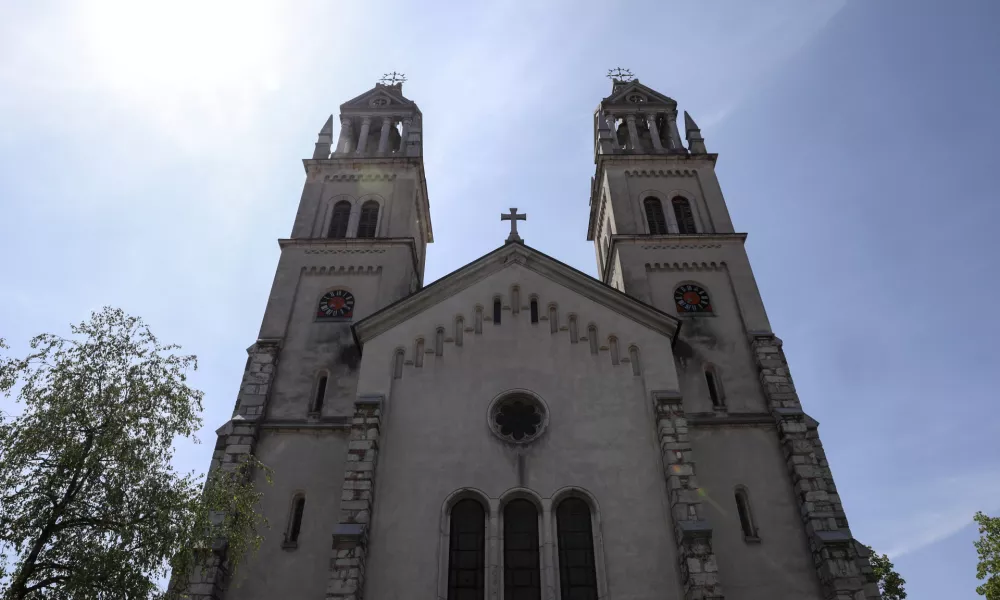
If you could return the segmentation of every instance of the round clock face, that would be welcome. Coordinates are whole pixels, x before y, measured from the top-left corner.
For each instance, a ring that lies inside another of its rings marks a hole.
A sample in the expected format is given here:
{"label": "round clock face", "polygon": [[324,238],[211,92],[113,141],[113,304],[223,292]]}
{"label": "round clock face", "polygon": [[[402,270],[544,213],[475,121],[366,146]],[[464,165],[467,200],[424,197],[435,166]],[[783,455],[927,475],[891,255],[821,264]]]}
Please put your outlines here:
{"label": "round clock face", "polygon": [[352,317],[355,300],[352,294],[345,290],[332,290],[324,295],[320,300],[317,312],[317,317],[324,318],[348,318]]}
{"label": "round clock face", "polygon": [[678,312],[710,312],[712,309],[708,293],[700,287],[692,284],[684,284],[676,289],[674,296],[676,307]]}

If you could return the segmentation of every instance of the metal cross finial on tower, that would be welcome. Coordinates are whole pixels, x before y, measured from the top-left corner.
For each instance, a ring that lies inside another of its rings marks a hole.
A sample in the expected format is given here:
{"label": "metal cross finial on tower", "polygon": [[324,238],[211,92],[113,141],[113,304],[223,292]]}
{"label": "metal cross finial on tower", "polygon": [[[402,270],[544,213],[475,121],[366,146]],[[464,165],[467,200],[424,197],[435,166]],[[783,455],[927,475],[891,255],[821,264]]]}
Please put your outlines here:
{"label": "metal cross finial on tower", "polygon": [[607,77],[617,81],[628,82],[635,78],[633,74],[629,69],[618,67],[608,70]]}
{"label": "metal cross finial on tower", "polygon": [[518,208],[510,208],[510,214],[501,213],[501,221],[511,221],[511,230],[510,234],[506,240],[507,243],[516,242],[524,242],[518,234],[516,225],[518,220],[527,220],[527,214],[518,214]]}
{"label": "metal cross finial on tower", "polygon": [[382,78],[378,81],[384,85],[394,85],[398,83],[402,83],[406,81],[406,78],[404,74],[393,71],[393,72],[384,74]]}

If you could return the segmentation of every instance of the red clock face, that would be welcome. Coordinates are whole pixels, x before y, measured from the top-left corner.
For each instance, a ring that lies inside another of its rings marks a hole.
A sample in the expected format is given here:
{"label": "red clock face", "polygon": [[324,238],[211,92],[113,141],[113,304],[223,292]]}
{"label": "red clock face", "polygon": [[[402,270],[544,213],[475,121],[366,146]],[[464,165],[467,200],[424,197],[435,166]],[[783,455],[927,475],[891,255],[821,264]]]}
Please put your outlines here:
{"label": "red clock face", "polygon": [[345,290],[333,290],[325,294],[320,300],[316,316],[319,318],[352,318],[355,300],[352,294]]}
{"label": "red clock face", "polygon": [[684,284],[676,289],[674,296],[677,311],[682,313],[703,312],[711,312],[712,310],[708,293],[700,287],[692,284]]}

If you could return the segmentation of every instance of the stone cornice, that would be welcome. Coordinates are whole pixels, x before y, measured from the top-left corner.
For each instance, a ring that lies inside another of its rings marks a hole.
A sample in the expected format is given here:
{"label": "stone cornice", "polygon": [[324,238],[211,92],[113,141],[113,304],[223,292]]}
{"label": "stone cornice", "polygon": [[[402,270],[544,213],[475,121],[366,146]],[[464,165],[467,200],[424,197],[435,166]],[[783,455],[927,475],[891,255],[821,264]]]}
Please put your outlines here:
{"label": "stone cornice", "polygon": [[460,292],[475,283],[510,265],[518,264],[562,285],[567,288],[618,313],[665,335],[673,341],[680,326],[680,320],[675,317],[637,300],[541,252],[519,243],[509,243],[440,279],[418,292],[398,301],[354,324],[353,329],[356,338],[360,345],[417,314]]}
{"label": "stone cornice", "polygon": [[[402,246],[406,247],[409,251],[412,266],[414,273],[420,276],[415,240],[408,238],[283,238],[278,240],[279,246],[282,250],[293,248],[301,248],[304,254],[329,255],[341,254],[346,255],[383,254],[388,248]],[[333,266],[326,269],[332,270]]]}

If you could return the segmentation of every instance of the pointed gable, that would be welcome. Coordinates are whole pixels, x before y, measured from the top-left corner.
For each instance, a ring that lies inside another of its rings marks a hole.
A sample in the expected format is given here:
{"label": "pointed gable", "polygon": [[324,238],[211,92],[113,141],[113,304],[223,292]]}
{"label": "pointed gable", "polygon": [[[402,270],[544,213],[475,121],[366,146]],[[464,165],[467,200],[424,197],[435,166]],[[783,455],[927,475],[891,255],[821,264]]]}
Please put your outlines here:
{"label": "pointed gable", "polygon": [[519,265],[559,284],[563,287],[665,336],[674,340],[681,325],[679,319],[633,298],[541,252],[520,243],[509,243],[457,270],[419,291],[365,318],[353,326],[355,336],[361,346],[378,335],[457,294],[474,284],[510,266]]}
{"label": "pointed gable", "polygon": [[605,106],[616,104],[633,104],[637,103],[630,99],[637,96],[643,99],[642,103],[657,104],[667,105],[672,108],[676,108],[676,101],[638,82],[638,80],[634,80],[617,86],[611,95],[602,101],[602,105]]}
{"label": "pointed gable", "polygon": [[401,84],[391,85],[376,84],[375,87],[356,97],[340,105],[341,112],[364,111],[381,108],[390,108],[397,110],[402,107],[417,110],[416,104],[402,95],[402,88]]}

